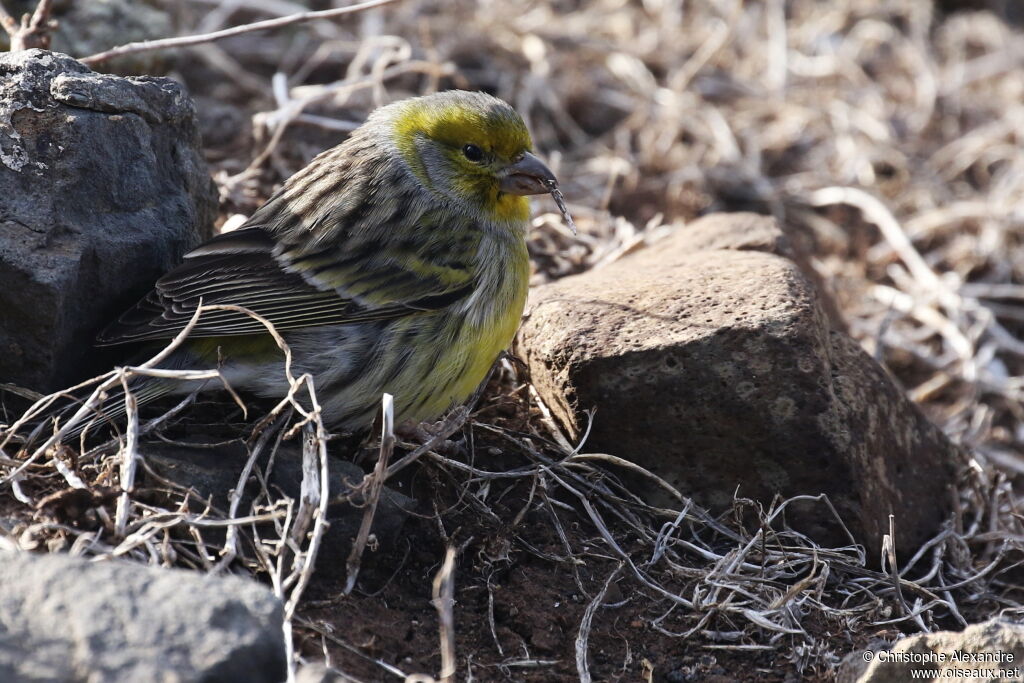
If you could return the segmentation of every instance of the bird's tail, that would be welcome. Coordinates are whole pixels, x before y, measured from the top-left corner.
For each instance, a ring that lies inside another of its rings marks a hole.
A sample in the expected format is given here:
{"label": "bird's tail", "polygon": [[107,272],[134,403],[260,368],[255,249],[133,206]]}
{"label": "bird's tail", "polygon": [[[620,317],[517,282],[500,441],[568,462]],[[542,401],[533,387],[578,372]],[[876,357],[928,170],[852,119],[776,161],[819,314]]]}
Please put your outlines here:
{"label": "bird's tail", "polygon": [[175,391],[177,385],[171,381],[147,377],[134,377],[124,384],[117,382],[101,389],[105,383],[91,383],[40,398],[19,417],[6,426],[0,425],[0,440],[19,442],[23,448],[34,448],[46,443],[67,443],[79,438],[85,432],[95,433],[110,425],[123,421],[130,400],[137,406],[144,405]]}

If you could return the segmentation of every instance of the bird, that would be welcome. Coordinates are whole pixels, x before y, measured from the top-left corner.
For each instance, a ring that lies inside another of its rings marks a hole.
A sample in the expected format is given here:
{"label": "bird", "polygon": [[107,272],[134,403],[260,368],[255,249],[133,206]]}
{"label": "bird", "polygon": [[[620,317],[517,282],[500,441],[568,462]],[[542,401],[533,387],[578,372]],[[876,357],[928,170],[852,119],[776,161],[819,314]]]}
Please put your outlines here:
{"label": "bird", "polygon": [[[236,230],[220,234],[187,253],[182,262],[160,278],[150,292],[97,336],[101,347],[141,342],[166,344],[189,324],[199,306],[235,306],[257,313],[274,325],[291,350],[293,375],[307,373],[313,378],[324,424],[333,429],[352,432],[368,429],[374,420],[385,392],[393,395],[394,421],[414,424],[437,418],[472,395],[518,330],[527,295],[530,265],[526,241],[532,195],[549,193],[564,207],[555,176],[536,154],[524,119],[505,101],[481,92],[451,90],[402,100],[378,108],[340,144],[324,152],[290,178]],[[204,309],[183,344],[159,365],[171,369],[217,369],[233,389],[268,398],[282,398],[287,390],[283,354],[263,323],[240,309]],[[198,386],[195,382],[138,377],[131,388],[139,404],[170,394],[192,393]],[[107,418],[123,413],[123,409],[105,407]]]}

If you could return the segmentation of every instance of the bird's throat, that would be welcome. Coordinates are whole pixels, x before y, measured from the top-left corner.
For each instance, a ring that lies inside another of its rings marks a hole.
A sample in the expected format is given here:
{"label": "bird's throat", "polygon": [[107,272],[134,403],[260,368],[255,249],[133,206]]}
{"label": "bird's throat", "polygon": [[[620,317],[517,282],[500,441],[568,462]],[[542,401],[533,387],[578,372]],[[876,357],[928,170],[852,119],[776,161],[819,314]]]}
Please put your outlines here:
{"label": "bird's throat", "polygon": [[495,190],[494,199],[489,202],[495,220],[502,222],[522,224],[528,221],[530,213],[529,201],[526,197],[505,193]]}

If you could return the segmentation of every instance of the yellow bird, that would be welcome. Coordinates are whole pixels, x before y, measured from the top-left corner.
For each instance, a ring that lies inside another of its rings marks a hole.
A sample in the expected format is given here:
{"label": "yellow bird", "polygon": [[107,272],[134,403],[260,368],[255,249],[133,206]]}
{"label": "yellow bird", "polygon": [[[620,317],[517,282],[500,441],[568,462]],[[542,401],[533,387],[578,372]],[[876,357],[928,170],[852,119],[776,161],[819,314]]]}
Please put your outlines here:
{"label": "yellow bird", "polygon": [[[435,418],[471,396],[518,328],[525,303],[529,271],[526,237],[529,215],[528,195],[552,192],[559,199],[554,174],[532,152],[531,137],[521,117],[505,102],[480,92],[451,91],[396,102],[375,111],[350,137],[289,179],[239,230],[218,236],[187,254],[183,263],[159,279],[154,290],[99,336],[103,345],[174,338],[190,320],[199,304],[244,306],[270,320],[292,349],[294,374],[311,373],[328,427],[349,430],[366,428],[372,423],[384,392],[394,395],[395,420],[415,422]],[[239,311],[205,311],[184,344],[164,364],[164,368],[219,368],[230,385],[265,397],[281,397],[287,389],[281,352],[261,322]],[[133,390],[140,402],[196,389],[193,383],[141,378]]]}

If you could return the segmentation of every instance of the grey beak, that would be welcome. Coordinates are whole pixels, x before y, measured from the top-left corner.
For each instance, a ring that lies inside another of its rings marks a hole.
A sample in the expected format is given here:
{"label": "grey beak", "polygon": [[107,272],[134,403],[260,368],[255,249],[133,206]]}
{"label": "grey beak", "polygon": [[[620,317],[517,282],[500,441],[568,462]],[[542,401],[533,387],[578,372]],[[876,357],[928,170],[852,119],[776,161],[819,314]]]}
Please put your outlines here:
{"label": "grey beak", "polygon": [[500,180],[500,191],[505,193],[522,196],[549,193],[552,187],[557,185],[557,180],[549,168],[538,158],[527,151],[522,158],[511,165],[506,170],[506,174]]}

